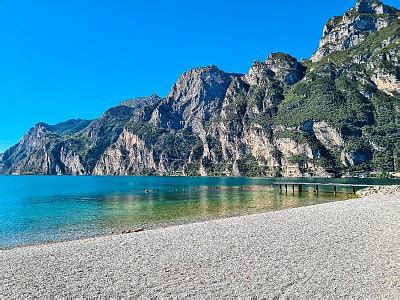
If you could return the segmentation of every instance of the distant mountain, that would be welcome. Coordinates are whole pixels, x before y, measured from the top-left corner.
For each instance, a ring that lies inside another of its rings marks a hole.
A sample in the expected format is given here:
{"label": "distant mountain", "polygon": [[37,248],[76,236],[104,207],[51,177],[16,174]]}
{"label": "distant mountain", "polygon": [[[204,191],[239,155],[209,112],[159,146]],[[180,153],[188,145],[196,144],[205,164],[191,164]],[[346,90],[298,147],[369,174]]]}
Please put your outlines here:
{"label": "distant mountain", "polygon": [[126,106],[131,107],[135,109],[139,109],[152,106],[158,102],[162,100],[162,98],[161,98],[155,94],[152,95],[147,97],[141,97],[124,101],[119,104],[122,106]]}
{"label": "distant mountain", "polygon": [[125,101],[107,111],[97,121],[73,120],[55,125],[37,124],[13,147],[0,156],[0,173],[124,175],[138,174],[171,175],[278,176],[335,176],[352,171],[395,171],[400,167],[400,134],[399,125],[400,103],[400,11],[375,0],[360,0],[342,16],[333,18],[325,26],[319,48],[310,60],[300,62],[285,53],[273,53],[263,62],[255,62],[247,74],[226,73],[214,66],[193,69],[182,75],[174,85],[167,97],[161,98],[156,95]]}

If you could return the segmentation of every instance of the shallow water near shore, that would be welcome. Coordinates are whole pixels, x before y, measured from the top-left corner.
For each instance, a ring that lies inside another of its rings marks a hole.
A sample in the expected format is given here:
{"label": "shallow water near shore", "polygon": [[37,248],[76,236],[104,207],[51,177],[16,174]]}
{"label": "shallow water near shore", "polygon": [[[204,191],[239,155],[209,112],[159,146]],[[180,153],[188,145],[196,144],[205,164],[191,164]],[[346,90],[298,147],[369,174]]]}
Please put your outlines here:
{"label": "shallow water near shore", "polygon": [[349,188],[339,188],[337,195],[332,194],[332,187],[322,187],[318,195],[312,192],[312,186],[300,193],[289,190],[288,194],[271,185],[276,182],[309,182],[369,184],[400,184],[400,180],[342,179],[298,179],[258,178],[172,177],[86,177],[40,176],[0,176],[0,249],[31,244],[68,240],[107,234],[120,233],[124,230],[139,227],[147,229],[225,217],[264,212],[349,199],[354,198]]}

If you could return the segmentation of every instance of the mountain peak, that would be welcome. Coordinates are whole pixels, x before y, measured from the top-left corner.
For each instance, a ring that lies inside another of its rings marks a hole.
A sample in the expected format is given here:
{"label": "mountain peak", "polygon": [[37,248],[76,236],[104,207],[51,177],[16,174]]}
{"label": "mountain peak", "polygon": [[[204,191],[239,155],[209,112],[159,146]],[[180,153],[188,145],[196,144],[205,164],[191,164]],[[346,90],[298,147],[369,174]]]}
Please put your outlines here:
{"label": "mountain peak", "polygon": [[210,65],[212,66],[194,68],[182,74],[178,80],[174,85],[168,96],[168,98],[176,99],[187,98],[193,99],[205,96],[213,98],[217,97],[216,92],[220,98],[220,90],[222,85],[226,92],[225,86],[229,84],[231,80],[230,78],[230,74],[226,73],[218,68],[216,65]]}
{"label": "mountain peak", "polygon": [[355,6],[349,10],[342,16],[331,18],[324,27],[323,33],[318,50],[311,58],[312,62],[317,62],[330,53],[347,49],[359,44],[363,41],[368,34],[376,32],[392,24],[400,17],[400,11],[393,7],[384,4],[378,0],[358,0]]}
{"label": "mountain peak", "polygon": [[369,5],[369,6],[373,5],[377,5],[382,4],[382,1],[378,0],[357,0],[356,6],[359,5]]}
{"label": "mountain peak", "polygon": [[156,93],[154,93],[149,96],[145,97],[139,97],[127,100],[124,101],[119,104],[122,106],[126,106],[138,109],[142,108],[146,106],[150,106],[162,100],[161,99]]}
{"label": "mountain peak", "polygon": [[275,53],[271,53],[267,58],[265,62],[266,63],[280,61],[292,62],[297,62],[297,59],[288,54],[287,54],[283,52],[279,52]]}
{"label": "mountain peak", "polygon": [[276,53],[271,53],[267,58],[264,63],[256,61],[245,76],[246,82],[250,85],[258,85],[267,78],[272,78],[279,81],[284,84],[290,85],[294,84],[300,80],[303,76],[303,68],[296,58],[293,57],[288,54],[281,52]]}
{"label": "mountain peak", "polygon": [[389,6],[382,3],[382,1],[376,0],[358,0],[355,6],[352,10],[353,11],[357,13],[376,14],[396,14],[397,9],[394,8]]}

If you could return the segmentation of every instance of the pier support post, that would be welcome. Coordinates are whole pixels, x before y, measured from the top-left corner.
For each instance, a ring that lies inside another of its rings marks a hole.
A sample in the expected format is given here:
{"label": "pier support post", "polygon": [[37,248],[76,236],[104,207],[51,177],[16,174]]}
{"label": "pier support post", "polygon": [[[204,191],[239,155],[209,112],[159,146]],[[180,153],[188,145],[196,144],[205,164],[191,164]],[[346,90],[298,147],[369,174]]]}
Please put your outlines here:
{"label": "pier support post", "polygon": [[288,185],[286,183],[285,186],[286,194],[288,194]]}
{"label": "pier support post", "polygon": [[353,188],[353,194],[355,195],[356,194],[356,190],[355,186],[351,187]]}
{"label": "pier support post", "polygon": [[292,192],[294,195],[295,191],[295,186],[296,185],[292,184]]}
{"label": "pier support post", "polygon": [[303,187],[300,183],[298,187],[299,193],[302,193],[303,189]]}
{"label": "pier support post", "polygon": [[334,195],[338,194],[337,193],[337,188],[335,184],[334,189]]}
{"label": "pier support post", "polygon": [[318,194],[319,194],[319,187],[317,184],[315,187],[315,193]]}

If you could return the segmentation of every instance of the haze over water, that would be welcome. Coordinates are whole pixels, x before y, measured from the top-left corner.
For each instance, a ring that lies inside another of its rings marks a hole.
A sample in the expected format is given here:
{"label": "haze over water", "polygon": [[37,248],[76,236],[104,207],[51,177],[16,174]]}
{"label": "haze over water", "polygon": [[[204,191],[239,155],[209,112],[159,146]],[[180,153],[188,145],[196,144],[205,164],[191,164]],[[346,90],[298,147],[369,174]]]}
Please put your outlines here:
{"label": "haze over water", "polygon": [[[271,179],[190,177],[89,177],[32,176],[0,176],[0,248],[47,242],[61,241],[106,234],[119,233],[125,230],[137,227],[152,228],[245,214],[257,213],[353,198],[349,190],[339,190],[339,194],[335,196],[329,188],[322,189],[319,195],[306,191],[302,194],[280,193],[278,188],[271,188],[273,182],[288,180],[289,182],[306,181],[306,179]],[[384,183],[399,184],[398,180],[394,181],[347,179],[329,179],[329,182],[347,182],[367,184],[380,184]]]}

